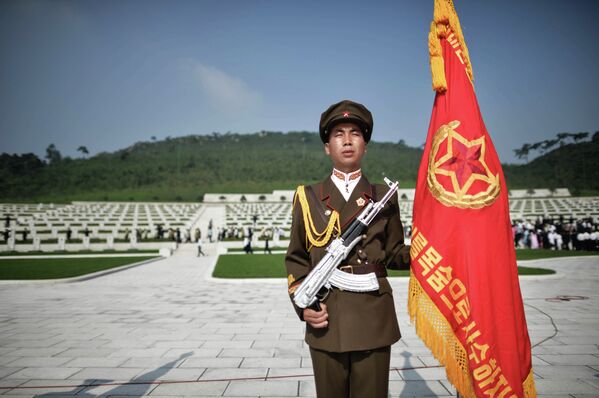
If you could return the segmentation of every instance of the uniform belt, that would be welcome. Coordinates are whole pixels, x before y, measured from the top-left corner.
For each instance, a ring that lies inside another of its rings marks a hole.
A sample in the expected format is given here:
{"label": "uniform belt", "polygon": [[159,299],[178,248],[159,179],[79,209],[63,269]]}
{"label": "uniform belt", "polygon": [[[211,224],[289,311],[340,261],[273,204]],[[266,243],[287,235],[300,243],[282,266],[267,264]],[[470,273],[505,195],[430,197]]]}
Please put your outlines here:
{"label": "uniform belt", "polygon": [[339,269],[344,272],[352,274],[366,274],[374,272],[377,277],[387,277],[386,267],[381,264],[362,264],[360,265],[348,265],[340,266]]}

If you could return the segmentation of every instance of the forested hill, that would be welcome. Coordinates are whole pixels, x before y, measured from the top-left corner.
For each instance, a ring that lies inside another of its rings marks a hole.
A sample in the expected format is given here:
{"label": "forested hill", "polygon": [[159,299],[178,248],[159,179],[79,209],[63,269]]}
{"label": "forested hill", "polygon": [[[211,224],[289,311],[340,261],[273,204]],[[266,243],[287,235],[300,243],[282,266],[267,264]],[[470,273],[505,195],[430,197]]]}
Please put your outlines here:
{"label": "forested hill", "polygon": [[[55,154],[48,165],[33,155],[0,155],[0,200],[5,202],[16,200],[25,201],[117,200],[197,201],[207,192],[270,192],[275,189],[294,189],[300,183],[316,182],[322,179],[331,168],[330,160],[325,154],[319,137],[316,133],[300,132],[280,133],[263,132],[252,134],[221,134],[184,136],[155,142],[139,142],[128,148],[112,153],[102,153],[89,158],[62,158]],[[414,186],[421,150],[400,144],[370,142],[363,166],[372,180],[382,180],[382,173],[402,181],[403,185]]]}
{"label": "forested hill", "polygon": [[512,188],[551,188],[568,187],[573,195],[599,195],[599,134],[595,133],[591,141],[567,144],[536,158],[525,165],[502,165],[508,186]]}
{"label": "forested hill", "polygon": [[[208,192],[270,192],[275,189],[294,189],[298,184],[320,181],[330,169],[331,165],[317,134],[306,132],[262,132],[253,134],[221,134],[185,136],[161,141],[139,142],[128,148],[111,153],[101,153],[88,158],[63,158],[54,147],[48,154],[47,162],[32,154],[16,155],[0,154],[0,201],[63,202],[77,200],[198,201]],[[599,191],[599,141],[565,145],[522,166],[504,165],[509,188],[567,187],[579,192],[589,189]],[[369,144],[363,167],[372,182],[381,181],[383,174],[399,180],[402,187],[414,187],[422,150],[399,143],[381,143],[373,141]]]}

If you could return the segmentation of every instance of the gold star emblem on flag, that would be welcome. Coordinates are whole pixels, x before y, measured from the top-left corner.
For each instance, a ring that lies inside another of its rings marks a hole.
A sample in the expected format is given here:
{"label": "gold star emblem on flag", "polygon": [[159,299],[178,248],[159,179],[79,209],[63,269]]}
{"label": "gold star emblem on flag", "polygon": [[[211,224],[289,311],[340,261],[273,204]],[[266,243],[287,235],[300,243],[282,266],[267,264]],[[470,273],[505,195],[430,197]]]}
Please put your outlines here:
{"label": "gold star emblem on flag", "polygon": [[447,206],[456,206],[462,208],[478,208],[492,204],[497,197],[500,189],[499,180],[499,175],[492,173],[485,161],[486,146],[485,135],[472,140],[467,139],[455,130],[461,125],[458,119],[440,127],[435,134],[429,160],[429,166],[427,182],[430,190],[437,199]]}

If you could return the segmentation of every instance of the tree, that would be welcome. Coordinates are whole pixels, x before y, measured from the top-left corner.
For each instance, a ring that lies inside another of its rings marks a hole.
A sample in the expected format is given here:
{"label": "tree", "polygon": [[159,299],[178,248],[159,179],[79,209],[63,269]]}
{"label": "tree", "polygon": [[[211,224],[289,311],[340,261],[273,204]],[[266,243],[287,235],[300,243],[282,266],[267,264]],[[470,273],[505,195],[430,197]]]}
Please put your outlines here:
{"label": "tree", "polygon": [[47,159],[50,164],[54,164],[60,162],[62,158],[61,154],[54,144],[53,143],[48,146],[46,150],[46,154],[45,158]]}
{"label": "tree", "polygon": [[534,150],[539,150],[542,144],[542,142],[536,142],[538,143],[531,144],[529,148],[529,150],[533,151]]}
{"label": "tree", "polygon": [[86,146],[79,146],[77,149],[77,151],[82,153],[82,155],[88,155],[89,153],[89,152]]}
{"label": "tree", "polygon": [[516,149],[514,150],[515,154],[516,157],[520,159],[524,158],[526,163],[528,163],[528,155],[531,148],[531,144],[525,143],[520,149]]}
{"label": "tree", "polygon": [[560,141],[557,139],[553,139],[551,140],[546,140],[542,142],[542,149],[543,151],[547,151],[558,143]]}
{"label": "tree", "polygon": [[557,134],[557,139],[561,147],[562,146],[566,143],[564,141],[568,139],[571,135],[571,134],[566,132],[562,132]]}
{"label": "tree", "polygon": [[586,139],[589,135],[589,133],[587,132],[581,132],[577,133],[574,133],[572,136],[575,142],[576,143],[581,140]]}

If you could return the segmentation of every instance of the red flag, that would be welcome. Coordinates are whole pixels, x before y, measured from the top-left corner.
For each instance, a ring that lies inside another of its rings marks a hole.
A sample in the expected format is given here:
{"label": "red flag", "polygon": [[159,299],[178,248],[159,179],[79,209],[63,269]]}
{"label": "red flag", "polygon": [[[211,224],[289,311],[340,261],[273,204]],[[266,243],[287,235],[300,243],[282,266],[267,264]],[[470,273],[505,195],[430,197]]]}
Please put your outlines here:
{"label": "red flag", "polygon": [[448,379],[464,397],[536,397],[531,361],[531,350],[518,279],[506,186],[500,162],[481,116],[473,86],[472,70],[458,18],[451,0],[435,0],[435,11],[429,39],[433,87],[437,91],[424,152],[419,170],[414,207],[411,255],[412,260],[408,308],[418,334],[446,369]]}

